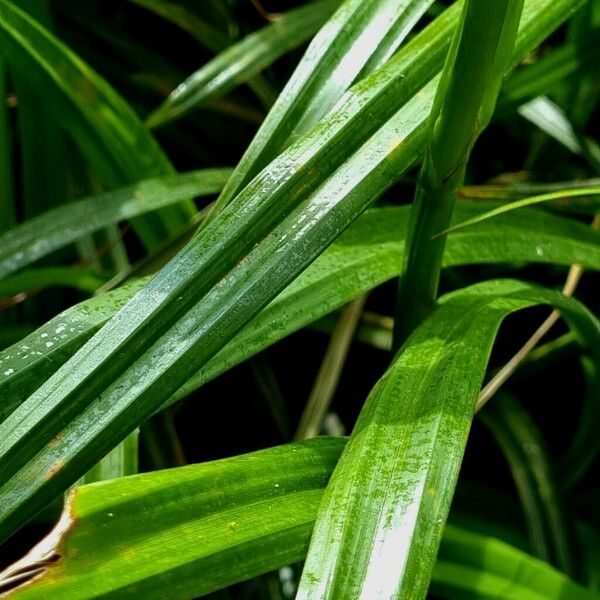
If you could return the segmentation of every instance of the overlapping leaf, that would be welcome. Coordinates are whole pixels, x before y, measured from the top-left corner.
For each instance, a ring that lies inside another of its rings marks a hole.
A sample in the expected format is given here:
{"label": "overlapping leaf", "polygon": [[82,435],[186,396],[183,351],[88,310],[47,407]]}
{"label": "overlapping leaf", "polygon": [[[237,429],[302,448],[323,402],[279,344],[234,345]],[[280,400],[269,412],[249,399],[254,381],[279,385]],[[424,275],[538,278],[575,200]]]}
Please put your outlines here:
{"label": "overlapping leaf", "polygon": [[457,478],[487,361],[499,326],[504,318],[513,312],[542,303],[556,307],[596,359],[600,361],[600,323],[584,306],[562,294],[511,280],[498,280],[475,285],[447,295],[432,314],[405,343],[394,362],[370,394],[324,495],[315,527],[298,594],[298,599],[327,598],[423,598],[426,594]]}
{"label": "overlapping leaf", "polygon": [[305,552],[320,497],[345,441],[331,438],[284,446],[219,461],[125,478],[78,488],[72,492],[60,528],[67,527],[65,542],[57,541],[56,550],[64,555],[41,581],[15,593],[14,597],[88,598],[93,595],[112,594],[120,597],[191,598],[297,561]]}
{"label": "overlapping leaf", "polygon": [[[346,442],[339,438],[320,438],[219,461],[145,474],[77,488],[72,493],[57,531],[24,561],[13,566],[13,572],[36,568],[36,557],[55,557],[44,575],[11,594],[14,599],[63,598],[71,600],[88,598],[92,595],[184,599],[196,597],[297,561],[304,558],[322,491]],[[590,600],[593,596],[549,566],[500,541],[453,526],[446,527],[440,557],[434,573],[434,589],[449,599],[459,594],[497,594],[498,589],[506,590],[504,597],[534,598]]]}
{"label": "overlapping leaf", "polygon": [[[192,369],[199,369],[339,235],[342,231],[416,159],[422,146],[425,120],[435,86],[435,80],[400,108],[435,72],[439,65],[456,12],[452,10],[417,36],[380,71],[362,80],[347,96],[337,112],[288,149],[248,185],[215,220],[16,411],[0,427],[0,469],[3,477],[0,489],[0,535],[7,536],[93,464],[182,385]],[[516,62],[563,21],[579,4],[562,0],[528,0],[515,56]]]}
{"label": "overlapping leaf", "polygon": [[[395,208],[373,209],[362,216],[336,242],[287,288],[197,374],[189,379],[171,399],[176,400],[255,353],[324,315],[397,274],[401,264],[409,207]],[[481,263],[504,263],[528,261],[568,265],[576,261],[593,270],[600,270],[600,234],[574,221],[556,218],[536,211],[526,210],[521,214],[513,213],[450,235],[444,265],[451,266]],[[144,279],[84,302],[65,311],[13,346],[0,353],[0,421],[41,384],[146,283]],[[455,218],[458,222],[484,209],[481,205],[465,203],[458,204]]]}
{"label": "overlapping leaf", "polygon": [[35,261],[51,252],[101,228],[162,208],[175,204],[189,197],[209,195],[220,192],[231,172],[229,169],[208,169],[184,174],[141,181],[131,186],[88,198],[51,210],[12,229],[0,236],[0,278]]}
{"label": "overlapping leaf", "polygon": [[[155,141],[126,102],[97,74],[43,27],[7,0],[1,0],[0,5],[0,49],[13,69],[26,75],[28,79],[44,97],[44,101],[55,112],[107,186],[114,187],[145,178],[173,174],[172,166]],[[160,215],[160,219],[147,217],[135,223],[139,233],[148,245],[156,244],[169,232],[175,232],[196,211],[189,201]]]}
{"label": "overlapping leaf", "polygon": [[[385,62],[400,45],[420,17],[431,4],[431,0],[387,0],[383,1],[347,0],[314,38],[304,56],[236,168],[233,175],[218,201],[217,209],[227,205],[240,190],[264,167],[295,139],[306,133],[337,104],[340,98],[357,77],[368,73]],[[449,25],[448,19],[443,19],[430,29],[431,34],[428,40],[422,37],[429,49],[428,57],[434,70],[441,60],[448,41],[444,36]],[[410,65],[403,65],[401,60],[398,67],[419,70],[419,61],[407,55]],[[402,96],[404,100],[408,99],[410,92],[405,90]],[[452,10],[448,15],[452,21]],[[426,82],[427,74],[421,81]]]}

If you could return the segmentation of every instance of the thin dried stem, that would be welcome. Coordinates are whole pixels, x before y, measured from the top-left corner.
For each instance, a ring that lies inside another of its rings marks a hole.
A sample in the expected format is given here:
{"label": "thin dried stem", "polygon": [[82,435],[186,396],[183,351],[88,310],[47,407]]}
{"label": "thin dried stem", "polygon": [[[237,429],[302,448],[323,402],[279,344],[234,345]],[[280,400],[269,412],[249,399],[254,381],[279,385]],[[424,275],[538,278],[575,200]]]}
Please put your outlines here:
{"label": "thin dried stem", "polygon": [[[477,401],[476,410],[479,411],[492,397],[516,370],[527,356],[533,350],[559,319],[560,315],[559,311],[554,310],[512,358],[506,363],[481,391]],[[583,273],[583,268],[578,264],[573,264],[570,269],[563,290],[564,295],[571,297],[575,291]],[[600,229],[600,213],[594,219],[591,225],[594,229]]]}
{"label": "thin dried stem", "polygon": [[311,438],[317,436],[324,417],[330,405],[349,351],[350,345],[359,322],[366,298],[363,294],[345,307],[333,332],[323,361],[301,418],[294,439],[298,440]]}
{"label": "thin dried stem", "polygon": [[279,13],[272,13],[266,10],[262,4],[261,0],[250,0],[252,4],[261,17],[269,21],[273,22],[281,18],[282,15]]}

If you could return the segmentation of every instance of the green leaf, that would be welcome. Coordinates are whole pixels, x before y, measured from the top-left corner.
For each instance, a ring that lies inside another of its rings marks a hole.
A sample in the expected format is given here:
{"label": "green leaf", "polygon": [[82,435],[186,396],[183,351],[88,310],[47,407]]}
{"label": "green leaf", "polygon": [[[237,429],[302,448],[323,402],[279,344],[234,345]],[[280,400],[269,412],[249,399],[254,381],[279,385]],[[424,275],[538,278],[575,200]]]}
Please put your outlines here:
{"label": "green leaf", "polygon": [[[170,0],[129,0],[132,2],[152,12],[179,27],[190,35],[203,46],[215,53],[219,52],[230,46],[233,41],[231,37],[223,33],[207,22],[197,14],[184,6]],[[261,75],[256,75],[248,84],[265,107],[270,107],[276,99],[277,94],[268,81]],[[202,6],[203,16],[207,10],[206,6]]]}
{"label": "green leaf", "polygon": [[503,205],[479,215],[473,218],[455,225],[435,235],[437,237],[445,235],[452,231],[456,231],[463,228],[514,210],[533,205],[563,198],[591,197],[591,206],[597,210],[600,206],[600,201],[595,197],[600,195],[600,187],[590,187],[578,189],[563,190],[526,198]]}
{"label": "green leaf", "polygon": [[59,527],[62,540],[54,547],[63,555],[42,579],[14,594],[14,598],[89,598],[92,590],[94,595],[112,594],[119,597],[192,598],[300,560],[304,556],[321,494],[344,444],[344,439],[323,438],[316,440],[292,444],[213,462],[129,477],[80,487],[72,492]]}
{"label": "green leaf", "polygon": [[526,103],[519,108],[519,114],[531,122],[572,152],[576,154],[581,154],[581,145],[568,119],[562,110],[548,98],[544,96],[540,96]]}
{"label": "green leaf", "polygon": [[[17,101],[15,109],[17,120],[18,144],[20,151],[20,162],[23,215],[28,218],[50,208],[63,201],[67,190],[67,172],[64,168],[67,157],[67,138],[59,120],[53,112],[53,107],[46,101],[42,93],[33,86],[28,73],[12,68],[11,73],[14,84],[14,90]],[[51,32],[54,28],[50,7],[46,0],[31,2],[27,0],[18,0],[13,3]]]}
{"label": "green leaf", "polygon": [[[323,254],[212,360],[177,391],[170,401],[181,398],[204,383],[275,342],[398,274],[402,260],[404,237],[400,232],[406,231],[409,207],[373,209],[364,214]],[[600,233],[574,221],[552,217],[540,211],[526,210],[508,214],[449,236],[444,262],[445,266],[473,264],[522,262],[526,261],[568,265],[577,262],[590,269],[600,270]],[[65,311],[10,348],[0,353],[0,421],[4,418],[71,356],[147,282],[145,278],[84,302]],[[464,202],[457,205],[454,218],[459,220],[483,210],[479,204]]]}
{"label": "green leaf", "polygon": [[[331,118],[324,121],[278,157],[229,205],[64,365],[0,425],[0,537],[6,537],[73,482],[165,402],[189,377],[189,373],[204,366],[226,343],[301,272],[376,198],[393,184],[415,160],[423,146],[424,126],[437,81],[433,80],[400,109],[396,109],[436,71],[452,19],[443,15],[406,45],[383,69],[362,80]],[[522,23],[517,60],[576,9],[571,0],[530,0]]]}
{"label": "green leaf", "polygon": [[0,298],[7,298],[24,292],[33,291],[50,287],[56,287],[65,286],[74,288],[87,293],[92,294],[106,282],[109,277],[103,277],[97,270],[65,267],[43,267],[29,269],[4,279],[0,280]]}
{"label": "green leaf", "polygon": [[239,84],[245,83],[280,57],[302,44],[312,37],[339,4],[339,0],[321,0],[289,11],[272,23],[260,30],[249,35],[220,54],[191,75],[174,90],[163,104],[148,117],[147,122],[148,127],[157,127],[182,116],[210,101],[226,94]]}
{"label": "green leaf", "polygon": [[497,280],[471,286],[445,296],[429,318],[409,337],[391,366],[370,394],[324,495],[299,589],[298,598],[423,598],[426,593],[457,479],[477,398],[496,333],[503,319],[513,312],[539,304],[550,304],[559,310],[584,344],[600,359],[600,323],[583,305],[556,292],[511,280]]}
{"label": "green leaf", "polygon": [[574,127],[563,110],[555,103],[546,96],[539,96],[518,108],[519,114],[535,125],[548,135],[575,154],[582,155],[596,172],[600,172],[600,147],[594,139],[581,135]]}
{"label": "green leaf", "polygon": [[0,412],[0,420],[4,420],[16,407],[32,393],[61,365],[65,362],[147,282],[148,278],[132,282],[120,288],[103,295],[91,298],[61,313],[38,329],[9,348],[0,353],[0,387],[4,395]]}
{"label": "green leaf", "polygon": [[586,48],[577,48],[576,43],[566,44],[543,56],[532,65],[526,67],[514,73],[505,83],[498,101],[503,107],[503,113],[513,110],[523,103],[548,92],[559,82],[583,71],[595,64],[600,56],[600,49],[597,43],[587,43]]}
{"label": "green leaf", "polygon": [[[409,218],[409,207],[372,209],[357,220],[336,242],[290,285],[203,368],[186,382],[172,397],[169,403],[179,400],[211,379],[293,332],[338,308],[376,286],[398,275],[404,250],[406,230]],[[568,265],[585,259],[587,268],[600,270],[600,233],[574,221],[560,223],[560,219],[536,211],[526,210],[516,219],[514,213],[493,223],[481,224],[473,234],[449,236],[443,263],[445,267],[473,264],[497,264],[513,262],[536,262]],[[455,209],[455,220],[461,219],[463,215],[476,212],[481,209],[480,205],[463,203]]]}
{"label": "green leaf", "polygon": [[[55,561],[40,566],[47,572],[10,596],[20,600],[50,598],[75,600],[89,598],[91,589],[95,595],[182,599],[196,597],[303,559],[324,487],[345,444],[345,439],[323,437],[217,461],[145,474],[81,487],[71,492],[67,508],[56,530],[29,556],[12,566],[12,571],[33,572],[41,556],[54,556]],[[551,567],[498,540],[454,526],[447,526],[433,580],[434,589],[447,598],[459,593],[491,593],[490,582],[496,585],[493,598],[508,598],[497,594],[499,589],[519,591],[519,598],[564,598],[588,600],[594,597]],[[3,573],[5,581],[11,569]],[[469,577],[457,577],[466,571]],[[234,564],[236,569],[222,567]]]}
{"label": "green leaf", "polygon": [[[173,168],[155,141],[126,102],[99,76],[42,26],[7,0],[0,0],[0,47],[12,69],[25,74],[35,89],[44,94],[44,100],[55,112],[107,186],[114,187],[145,178],[173,174]],[[166,234],[176,232],[196,210],[189,200],[161,214],[160,219],[147,217],[135,222],[137,231],[147,245],[157,244]]]}
{"label": "green leaf", "polygon": [[[563,181],[546,183],[540,182],[513,183],[504,185],[498,184],[491,184],[476,186],[466,186],[461,189],[460,195],[464,198],[472,198],[511,201],[543,194],[561,191],[567,191],[589,187],[598,187],[600,183],[600,178],[593,178],[568,181]],[[593,203],[587,202],[584,198],[572,199],[567,196],[561,200],[555,201],[550,201],[551,208],[569,212],[586,214],[595,213]]]}
{"label": "green leaf", "polygon": [[467,598],[474,598],[492,600],[593,600],[597,595],[575,584],[567,577],[547,564],[499,540],[447,524],[437,563],[433,572],[431,591],[444,598],[460,600]]}
{"label": "green leaf", "polygon": [[[361,74],[366,75],[384,62],[402,42],[428,6],[432,4],[431,0],[346,0],[311,42],[301,61],[242,158],[217,202],[216,212],[229,203],[255,175],[292,142],[309,130],[338,104],[343,94]],[[453,11],[449,11],[446,18],[438,20],[429,29],[430,35],[420,35],[422,42],[414,44],[415,49],[427,44],[428,50],[427,59],[433,68],[419,79],[422,86],[441,64],[447,44],[446,34],[451,28]],[[418,52],[413,56],[407,50],[396,66],[410,71],[411,66],[417,76],[421,67]],[[408,99],[411,91],[405,90],[397,100],[399,106]],[[409,65],[403,65],[403,61],[408,61]],[[377,89],[371,95],[375,96]]]}
{"label": "green leaf", "polygon": [[231,173],[231,169],[206,169],[183,174],[144,180],[130,186],[80,200],[52,210],[29,220],[0,236],[0,278],[37,260],[55,250],[104,227],[177,203],[189,197],[209,195],[220,191]]}
{"label": "green leaf", "polygon": [[497,399],[480,412],[479,416],[492,433],[507,461],[517,488],[523,507],[532,547],[538,557],[552,564],[571,577],[576,577],[579,570],[575,562],[577,555],[576,546],[574,542],[574,524],[566,506],[559,479],[556,475],[553,463],[541,433],[534,422],[515,397],[500,393]]}

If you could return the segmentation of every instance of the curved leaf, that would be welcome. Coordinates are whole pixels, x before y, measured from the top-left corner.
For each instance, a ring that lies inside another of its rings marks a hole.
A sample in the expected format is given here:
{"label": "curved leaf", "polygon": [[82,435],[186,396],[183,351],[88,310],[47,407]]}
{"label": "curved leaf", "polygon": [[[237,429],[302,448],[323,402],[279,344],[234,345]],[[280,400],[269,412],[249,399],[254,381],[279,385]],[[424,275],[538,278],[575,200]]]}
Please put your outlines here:
{"label": "curved leaf", "polygon": [[448,524],[444,531],[444,535],[437,563],[433,572],[431,591],[444,598],[462,600],[466,597],[491,600],[590,600],[597,598],[596,594],[575,584],[567,577],[547,564],[499,540]]}
{"label": "curved leaf", "polygon": [[[107,186],[114,187],[143,178],[174,174],[173,168],[155,141],[129,106],[108,84],[43,27],[7,0],[0,0],[0,47],[11,67],[25,74],[36,88],[44,91],[44,101],[51,105]],[[148,217],[136,222],[136,229],[147,245],[157,244],[166,234],[175,232],[196,211],[190,201],[159,215],[161,219]]]}
{"label": "curved leaf", "polygon": [[99,229],[176,203],[190,197],[214,194],[221,190],[231,172],[231,169],[207,169],[188,173],[153,179],[144,180],[130,186],[95,196],[85,198],[47,212],[37,217],[30,219],[0,236],[0,278],[37,260],[55,250]]}
{"label": "curved leaf", "polygon": [[496,400],[479,413],[479,417],[492,433],[504,456],[511,471],[524,511],[532,547],[536,549],[536,555],[546,561],[556,565],[560,570],[571,577],[576,577],[578,570],[575,563],[577,553],[574,541],[574,524],[570,514],[565,505],[565,499],[543,437],[533,420],[517,400],[511,395],[501,394]]}
{"label": "curved leaf", "polygon": [[477,398],[496,333],[503,319],[513,312],[539,304],[550,304],[559,310],[584,344],[600,359],[600,322],[579,303],[556,292],[510,280],[498,280],[475,285],[445,296],[429,318],[409,337],[391,366],[370,394],[323,497],[297,598],[423,598],[427,590],[462,459]]}
{"label": "curved leaf", "polygon": [[[11,76],[17,101],[16,111],[19,154],[19,163],[22,209],[23,218],[28,218],[51,208],[64,199],[67,191],[67,172],[63,167],[67,159],[67,137],[62,125],[53,113],[53,107],[45,101],[44,90],[36,88],[32,83],[28,73],[12,68]],[[44,0],[33,2],[25,0],[17,0],[13,3],[50,32],[54,29],[53,16],[48,2]]]}

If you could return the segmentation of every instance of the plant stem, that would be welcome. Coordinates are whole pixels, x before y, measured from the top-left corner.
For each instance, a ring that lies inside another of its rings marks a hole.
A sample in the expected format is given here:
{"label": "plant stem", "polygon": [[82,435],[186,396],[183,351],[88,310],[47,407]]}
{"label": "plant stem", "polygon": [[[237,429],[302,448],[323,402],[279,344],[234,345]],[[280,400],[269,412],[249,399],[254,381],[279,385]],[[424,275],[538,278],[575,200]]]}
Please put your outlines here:
{"label": "plant stem", "polygon": [[523,0],[491,0],[487,2],[467,0],[464,5],[443,72],[429,120],[430,136],[418,182],[411,213],[405,258],[400,284],[395,318],[394,350],[398,349],[418,324],[425,318],[432,308],[437,296],[445,240],[432,237],[449,226],[455,202],[464,180],[466,165],[472,148],[478,136],[490,120],[504,73],[508,68],[516,37]]}
{"label": "plant stem", "polygon": [[[480,393],[475,410],[480,410],[517,369],[523,361],[534,349],[560,318],[560,312],[554,309],[550,314],[525,343],[517,352],[496,374],[485,386]],[[562,292],[567,296],[573,296],[583,272],[581,265],[573,264],[570,269]],[[592,223],[592,228],[596,229],[600,228],[600,215],[597,215]]]}
{"label": "plant stem", "polygon": [[359,323],[366,298],[363,294],[345,307],[333,332],[325,356],[299,423],[294,439],[299,440],[307,439],[317,436],[322,422],[330,405],[340,378],[342,369],[346,360],[354,334]]}

